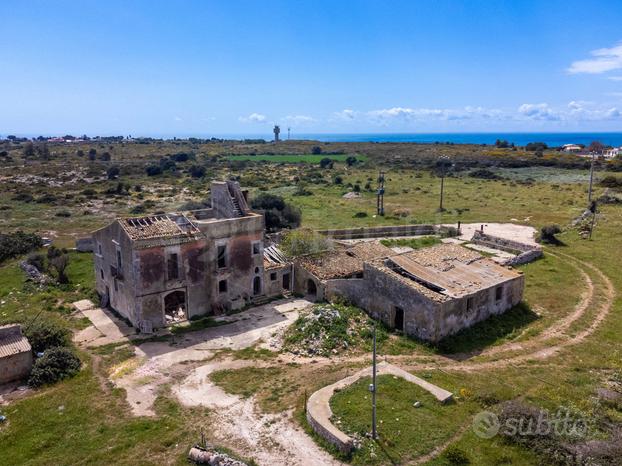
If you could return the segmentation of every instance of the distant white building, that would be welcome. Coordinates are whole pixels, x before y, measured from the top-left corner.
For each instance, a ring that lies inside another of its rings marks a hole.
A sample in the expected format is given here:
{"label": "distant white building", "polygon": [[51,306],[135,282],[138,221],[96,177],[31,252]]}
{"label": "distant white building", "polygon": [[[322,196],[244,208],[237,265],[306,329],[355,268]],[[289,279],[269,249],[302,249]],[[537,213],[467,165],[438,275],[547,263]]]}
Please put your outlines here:
{"label": "distant white building", "polygon": [[582,147],[575,144],[567,144],[562,146],[563,151],[568,152],[572,152],[577,153],[575,152],[580,152],[584,149]]}
{"label": "distant white building", "polygon": [[606,150],[603,153],[603,157],[607,159],[608,159],[616,157],[622,153],[622,147],[618,148],[614,148]]}

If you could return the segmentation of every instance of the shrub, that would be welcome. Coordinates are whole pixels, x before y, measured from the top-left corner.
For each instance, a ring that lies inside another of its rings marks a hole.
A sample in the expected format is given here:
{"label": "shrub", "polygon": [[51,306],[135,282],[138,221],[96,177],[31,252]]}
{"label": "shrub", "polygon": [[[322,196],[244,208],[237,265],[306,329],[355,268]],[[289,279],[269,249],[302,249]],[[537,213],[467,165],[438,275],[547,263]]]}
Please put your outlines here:
{"label": "shrub", "polygon": [[615,189],[619,189],[622,188],[622,178],[618,178],[618,177],[609,175],[605,177],[601,180],[599,184],[602,186]]}
{"label": "shrub", "polygon": [[251,201],[251,207],[254,209],[264,210],[266,230],[275,230],[285,228],[297,228],[301,222],[302,213],[298,208],[287,203],[279,196],[268,193],[262,193]]}
{"label": "shrub", "polygon": [[24,334],[28,339],[34,352],[43,352],[50,348],[65,346],[69,345],[70,341],[69,331],[64,327],[52,320],[39,318],[28,326],[24,328]]}
{"label": "shrub", "polygon": [[205,176],[206,172],[206,171],[205,167],[197,165],[194,165],[189,168],[189,172],[192,177],[197,178],[201,178]]}
{"label": "shrub", "polygon": [[540,238],[539,238],[542,243],[551,244],[559,244],[560,242],[555,235],[561,233],[561,228],[557,225],[550,224],[552,225],[547,225],[542,227],[540,231]]}
{"label": "shrub", "polygon": [[35,267],[41,272],[45,272],[46,268],[45,266],[46,262],[45,256],[42,254],[35,253],[31,253],[28,257],[27,259],[27,263]]}
{"label": "shrub", "polygon": [[528,151],[532,151],[534,152],[539,151],[541,152],[547,149],[548,149],[548,147],[546,143],[542,142],[530,142],[525,146],[525,150]]}
{"label": "shrub", "polygon": [[309,229],[300,229],[285,233],[282,241],[280,247],[285,254],[290,257],[295,257],[307,254],[330,250],[332,247],[330,240],[324,236]]}
{"label": "shrub", "polygon": [[156,176],[162,174],[162,168],[158,165],[150,165],[146,167],[146,174],[149,176]]}
{"label": "shrub", "polygon": [[80,359],[77,356],[70,348],[62,347],[55,347],[46,351],[43,357],[36,360],[28,382],[30,386],[35,387],[51,384],[66,378],[71,377],[79,372],[81,365]]}
{"label": "shrub", "polygon": [[348,156],[345,160],[346,164],[350,167],[356,164],[357,160],[356,157],[352,156]]}
{"label": "shrub", "polygon": [[7,259],[15,257],[19,255],[28,253],[43,246],[42,238],[35,234],[30,234],[19,231],[15,233],[0,234],[0,263]]}
{"label": "shrub", "polygon": [[334,184],[338,185],[342,185],[343,183],[343,177],[339,175],[336,175],[333,180]]}
{"label": "shrub", "polygon": [[67,210],[61,210],[63,211],[56,212],[55,216],[59,217],[63,217],[68,218],[66,217],[71,217],[71,212]]}
{"label": "shrub", "polygon": [[320,167],[324,169],[331,168],[333,168],[334,162],[329,158],[324,158],[320,160]]}
{"label": "shrub", "polygon": [[353,215],[354,218],[364,218],[368,216],[369,215],[365,212],[358,212]]}
{"label": "shrub", "polygon": [[464,451],[459,448],[454,446],[451,446],[443,453],[443,457],[447,460],[449,464],[454,465],[463,465],[470,464],[470,460]]}
{"label": "shrub", "polygon": [[317,155],[321,154],[322,152],[322,151],[321,147],[317,146],[314,146],[312,149],[312,154]]}
{"label": "shrub", "polygon": [[110,180],[115,179],[119,176],[120,172],[120,168],[118,166],[114,165],[110,167],[109,167],[107,171],[107,178]]}

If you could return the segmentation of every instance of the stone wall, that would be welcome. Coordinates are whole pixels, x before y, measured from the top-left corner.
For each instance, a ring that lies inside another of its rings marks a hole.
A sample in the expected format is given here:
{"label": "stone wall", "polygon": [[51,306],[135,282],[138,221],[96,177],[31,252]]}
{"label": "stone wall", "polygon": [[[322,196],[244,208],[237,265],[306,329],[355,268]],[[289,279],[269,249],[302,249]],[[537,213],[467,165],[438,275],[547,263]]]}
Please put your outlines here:
{"label": "stone wall", "polygon": [[483,233],[476,229],[471,240],[472,243],[511,253],[517,256],[505,261],[502,265],[511,266],[528,263],[543,256],[542,248],[537,245],[523,243]]}
{"label": "stone wall", "polygon": [[337,240],[391,237],[409,236],[432,235],[443,233],[448,234],[451,230],[449,227],[427,224],[419,224],[417,225],[405,225],[391,226],[369,227],[345,229],[319,230],[318,232],[324,235]]}

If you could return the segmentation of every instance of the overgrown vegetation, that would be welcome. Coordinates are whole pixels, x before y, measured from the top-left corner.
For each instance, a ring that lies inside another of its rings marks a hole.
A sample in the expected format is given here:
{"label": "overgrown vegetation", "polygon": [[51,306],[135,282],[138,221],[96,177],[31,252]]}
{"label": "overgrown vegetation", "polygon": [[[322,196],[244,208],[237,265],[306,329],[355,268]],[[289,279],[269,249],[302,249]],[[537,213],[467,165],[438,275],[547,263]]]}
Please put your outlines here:
{"label": "overgrown vegetation", "polygon": [[436,236],[425,236],[418,238],[406,238],[384,239],[380,241],[384,246],[391,247],[397,246],[402,247],[409,247],[413,249],[418,249],[433,246],[442,243],[441,239]]}
{"label": "overgrown vegetation", "polygon": [[21,231],[18,231],[14,233],[0,234],[0,264],[8,259],[16,257],[19,255],[26,254],[41,247],[43,243],[41,237],[32,233],[25,233]]}
{"label": "overgrown vegetation", "polygon": [[30,386],[37,387],[55,383],[66,378],[72,377],[79,372],[81,365],[80,360],[71,348],[63,347],[54,347],[45,351],[44,355],[36,360],[30,375],[28,382]]}

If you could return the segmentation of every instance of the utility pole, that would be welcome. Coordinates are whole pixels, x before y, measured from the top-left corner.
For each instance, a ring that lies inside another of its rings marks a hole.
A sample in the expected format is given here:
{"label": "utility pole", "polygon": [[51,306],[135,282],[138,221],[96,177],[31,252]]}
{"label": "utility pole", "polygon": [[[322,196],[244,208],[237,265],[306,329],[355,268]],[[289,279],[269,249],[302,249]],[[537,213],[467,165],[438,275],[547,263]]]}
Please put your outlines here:
{"label": "utility pole", "polygon": [[595,158],[595,152],[592,152],[592,159],[590,169],[589,187],[588,200],[588,204],[591,203],[592,199],[593,181],[593,177]]}
{"label": "utility pole", "polygon": [[438,165],[440,165],[441,173],[441,183],[440,196],[439,213],[444,211],[443,203],[444,191],[444,180],[445,178],[447,165],[449,164],[449,158],[446,156],[441,156],[439,160]]}
{"label": "utility pole", "polygon": [[384,196],[385,190],[384,185],[385,179],[385,175],[384,171],[380,171],[378,179],[377,200],[377,215],[384,216]]}
{"label": "utility pole", "polygon": [[372,439],[377,440],[376,418],[376,371],[377,373],[376,366],[376,324],[374,321],[373,334],[373,352],[372,375],[372,383],[370,386],[370,390],[372,393]]}

